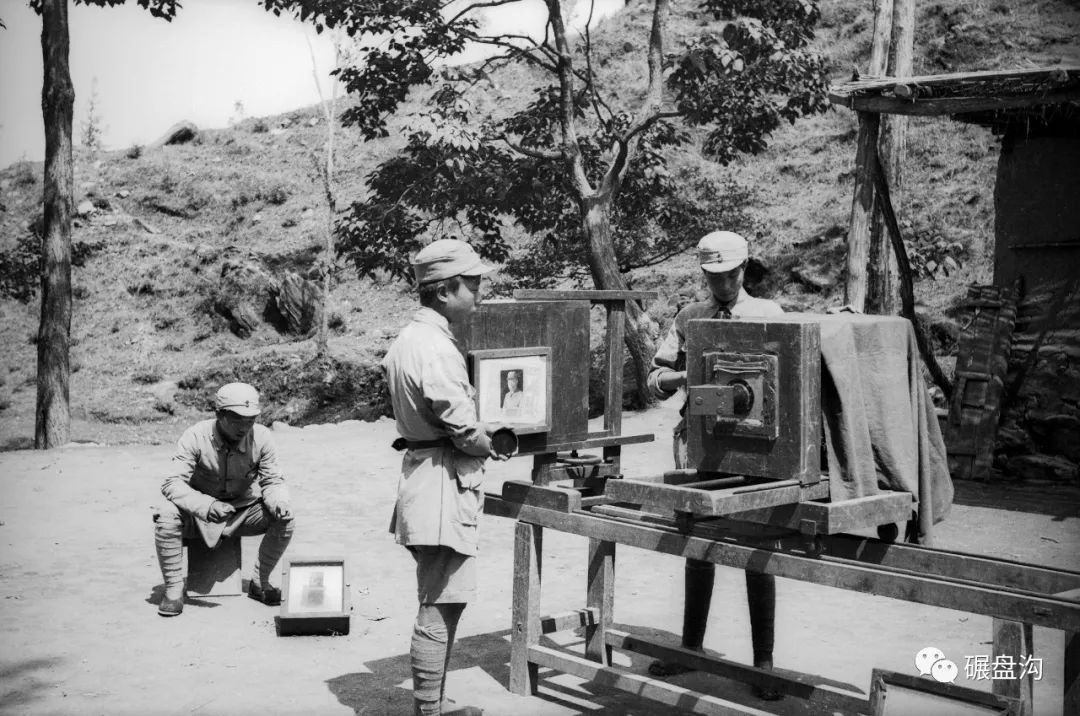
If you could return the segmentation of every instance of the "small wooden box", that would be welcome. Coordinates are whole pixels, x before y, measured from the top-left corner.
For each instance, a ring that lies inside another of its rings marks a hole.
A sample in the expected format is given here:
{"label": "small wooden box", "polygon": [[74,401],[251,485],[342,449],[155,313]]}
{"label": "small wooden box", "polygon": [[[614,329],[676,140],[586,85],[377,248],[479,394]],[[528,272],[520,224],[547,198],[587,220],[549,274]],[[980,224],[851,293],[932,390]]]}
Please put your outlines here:
{"label": "small wooden box", "polygon": [[237,596],[243,593],[242,584],[241,538],[237,536],[222,539],[214,549],[209,548],[200,535],[183,541],[187,554],[187,570],[186,591],[190,594],[206,597]]}
{"label": "small wooden box", "polygon": [[[820,369],[820,316],[805,314],[786,314],[759,320],[690,320],[687,331],[687,423],[690,466],[704,472],[716,472],[779,480],[797,479],[803,485],[820,481],[821,422]],[[740,411],[731,408],[731,386],[738,383],[742,394],[751,396],[749,409]]]}
{"label": "small wooden box", "polygon": [[351,612],[349,583],[345,559],[339,556],[325,557],[288,557],[283,560],[282,598],[278,620],[278,632],[279,636],[300,635],[344,635],[349,633]]}

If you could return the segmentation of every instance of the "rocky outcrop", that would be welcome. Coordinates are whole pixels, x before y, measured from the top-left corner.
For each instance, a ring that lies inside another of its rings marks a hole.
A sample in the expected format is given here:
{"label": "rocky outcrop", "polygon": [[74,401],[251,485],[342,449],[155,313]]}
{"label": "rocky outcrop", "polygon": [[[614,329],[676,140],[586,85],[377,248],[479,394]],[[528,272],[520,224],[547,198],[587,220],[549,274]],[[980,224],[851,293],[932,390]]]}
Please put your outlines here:
{"label": "rocky outcrop", "polygon": [[321,319],[322,310],[321,289],[317,284],[289,271],[281,282],[276,298],[276,306],[284,321],[286,328],[289,332],[301,335],[307,335],[317,329]]}
{"label": "rocky outcrop", "polygon": [[185,120],[175,124],[160,138],[150,146],[154,148],[158,148],[169,145],[184,144],[192,141],[198,137],[199,131],[196,125],[192,122]]}

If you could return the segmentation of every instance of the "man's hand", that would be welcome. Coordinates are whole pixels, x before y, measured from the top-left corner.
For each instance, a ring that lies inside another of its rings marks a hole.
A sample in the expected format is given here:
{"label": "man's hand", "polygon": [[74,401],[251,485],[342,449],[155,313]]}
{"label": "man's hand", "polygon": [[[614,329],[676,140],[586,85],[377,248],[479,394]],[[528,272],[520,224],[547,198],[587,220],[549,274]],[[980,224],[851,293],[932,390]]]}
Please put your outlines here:
{"label": "man's hand", "polygon": [[292,516],[291,507],[288,502],[281,502],[267,503],[266,506],[269,512],[277,519],[290,519]]}
{"label": "man's hand", "polygon": [[215,501],[210,506],[207,513],[207,521],[214,523],[220,523],[225,521],[235,513],[235,508],[230,504],[220,501]]}

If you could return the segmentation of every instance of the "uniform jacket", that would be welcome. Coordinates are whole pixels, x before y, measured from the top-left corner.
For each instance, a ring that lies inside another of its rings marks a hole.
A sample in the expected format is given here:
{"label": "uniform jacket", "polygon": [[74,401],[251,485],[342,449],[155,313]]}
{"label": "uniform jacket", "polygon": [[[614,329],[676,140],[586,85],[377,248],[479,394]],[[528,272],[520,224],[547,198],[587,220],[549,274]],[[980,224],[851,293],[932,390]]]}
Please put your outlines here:
{"label": "uniform jacket", "polygon": [[695,319],[712,319],[721,317],[726,307],[732,318],[754,318],[778,315],[783,313],[783,309],[775,301],[752,297],[741,288],[734,304],[722,305],[711,295],[707,300],[689,304],[678,313],[653,358],[647,384],[652,394],[659,399],[671,398],[675,391],[664,391],[659,384],[660,377],[669,372],[686,370],[686,332],[689,321]]}
{"label": "uniform jacket", "polygon": [[475,555],[477,551],[479,515],[483,504],[482,482],[489,443],[485,430],[478,420],[474,400],[475,391],[469,382],[465,361],[451,333],[447,320],[431,308],[420,308],[392,345],[382,363],[389,387],[398,433],[408,441],[447,440],[442,446],[408,450],[404,456],[391,530],[400,545],[443,545],[465,555]]}
{"label": "uniform jacket", "polygon": [[238,444],[231,446],[222,438],[216,427],[216,419],[207,419],[188,428],[179,439],[172,463],[172,470],[162,484],[162,494],[183,511],[205,521],[209,507],[215,501],[227,502],[238,508],[249,506],[261,500],[270,508],[289,499],[288,488],[279,467],[270,429],[258,424]]}

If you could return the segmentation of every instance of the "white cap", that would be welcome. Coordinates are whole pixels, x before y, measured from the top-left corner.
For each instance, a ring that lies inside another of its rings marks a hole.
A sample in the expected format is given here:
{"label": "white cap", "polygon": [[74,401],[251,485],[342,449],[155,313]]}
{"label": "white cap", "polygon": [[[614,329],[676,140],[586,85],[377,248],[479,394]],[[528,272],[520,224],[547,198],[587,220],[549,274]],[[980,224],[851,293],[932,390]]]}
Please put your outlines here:
{"label": "white cap", "polygon": [[748,243],[744,238],[734,232],[726,231],[715,231],[703,237],[699,242],[697,247],[700,263],[703,270],[712,273],[720,273],[730,271],[742,265],[748,258]]}
{"label": "white cap", "polygon": [[261,411],[258,391],[249,384],[236,382],[224,385],[216,392],[214,404],[215,410],[227,410],[242,416],[250,417],[259,415]]}

